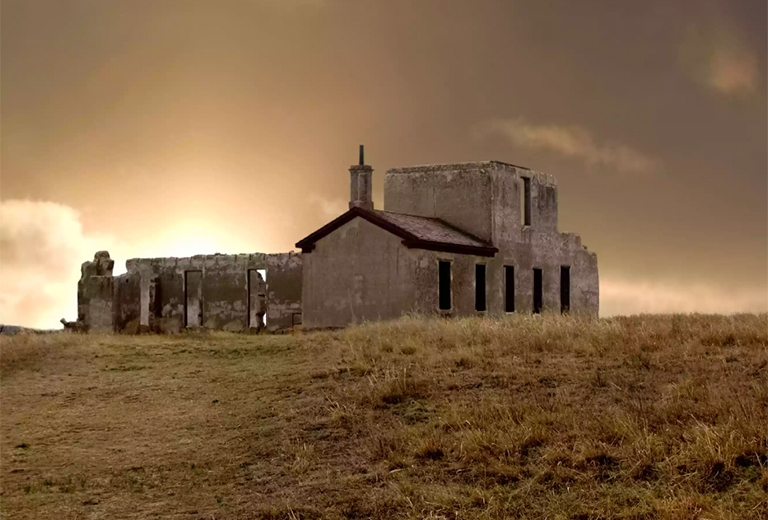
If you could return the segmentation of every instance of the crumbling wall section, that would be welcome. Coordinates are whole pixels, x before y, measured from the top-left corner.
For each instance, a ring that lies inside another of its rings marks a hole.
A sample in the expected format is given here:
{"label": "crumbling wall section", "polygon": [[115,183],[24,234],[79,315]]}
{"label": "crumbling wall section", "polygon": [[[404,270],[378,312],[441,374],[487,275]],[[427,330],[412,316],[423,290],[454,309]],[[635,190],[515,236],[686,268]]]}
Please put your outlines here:
{"label": "crumbling wall section", "polygon": [[267,330],[274,331],[283,329],[302,324],[302,280],[303,274],[302,257],[300,253],[265,255],[267,277],[266,281],[267,289],[266,303],[267,307]]}
{"label": "crumbling wall section", "polygon": [[81,265],[81,278],[78,283],[78,321],[79,327],[85,330],[104,331],[111,332],[113,328],[113,296],[114,280],[112,274],[114,263],[107,251],[99,251],[94,256],[94,260],[85,262]]}
{"label": "crumbling wall section", "polygon": [[[139,308],[140,325],[161,332],[178,332],[186,327],[201,326],[205,328],[236,332],[265,329],[272,332],[289,328],[301,322],[301,254],[292,252],[280,254],[265,254],[261,253],[226,255],[221,254],[176,258],[131,259],[126,264],[128,272],[124,276],[138,278],[140,291]],[[251,284],[250,278],[261,278],[260,270],[266,273],[266,282]],[[251,317],[260,318],[266,314],[266,323],[253,324]],[[188,312],[193,303],[195,316],[199,312],[199,322]],[[192,286],[199,278],[201,285],[200,290]],[[251,309],[254,304],[260,304],[259,309]]]}
{"label": "crumbling wall section", "polygon": [[140,276],[136,273],[127,273],[114,278],[113,308],[114,308],[113,328],[117,331],[127,331],[131,330],[138,332],[140,313]]}
{"label": "crumbling wall section", "polygon": [[[237,332],[266,330],[274,332],[286,329],[301,323],[301,306],[302,262],[301,253],[214,255],[197,255],[192,257],[131,259],[126,262],[127,273],[112,278],[112,262],[107,252],[98,252],[93,262],[83,263],[83,275],[78,285],[79,321],[85,329],[133,333],[144,331],[176,333],[190,326]],[[261,272],[267,273],[265,281]]]}

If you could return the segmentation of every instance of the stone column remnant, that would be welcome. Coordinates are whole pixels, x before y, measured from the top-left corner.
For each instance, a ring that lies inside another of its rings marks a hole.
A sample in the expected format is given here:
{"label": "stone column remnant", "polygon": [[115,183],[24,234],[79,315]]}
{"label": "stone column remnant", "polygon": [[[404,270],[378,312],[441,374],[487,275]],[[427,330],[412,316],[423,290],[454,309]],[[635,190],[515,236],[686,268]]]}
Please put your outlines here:
{"label": "stone column remnant", "polygon": [[78,328],[85,330],[93,330],[110,332],[114,331],[113,306],[113,273],[114,261],[110,258],[109,251],[98,251],[94,256],[94,260],[90,262],[84,262],[81,267],[81,278],[78,284]]}

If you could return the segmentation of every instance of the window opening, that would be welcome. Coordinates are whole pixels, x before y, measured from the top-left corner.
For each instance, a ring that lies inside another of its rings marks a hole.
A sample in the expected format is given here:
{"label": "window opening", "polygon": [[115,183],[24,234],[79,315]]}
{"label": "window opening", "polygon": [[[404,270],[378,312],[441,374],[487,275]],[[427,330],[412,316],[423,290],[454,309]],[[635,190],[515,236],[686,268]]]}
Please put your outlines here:
{"label": "window opening", "polygon": [[475,290],[476,294],[475,303],[475,307],[476,311],[486,311],[486,264],[476,264],[475,275]]}
{"label": "window opening", "polygon": [[504,266],[505,276],[505,312],[515,312],[515,291],[514,270],[514,266]]}
{"label": "window opening", "polygon": [[531,226],[531,187],[530,178],[526,177],[521,177],[523,184],[523,188],[521,191],[521,225],[526,226]]}
{"label": "window opening", "polygon": [[447,261],[439,261],[439,310],[451,310],[451,263]]}
{"label": "window opening", "polygon": [[533,271],[534,278],[533,297],[533,313],[541,313],[543,305],[542,277],[542,269],[534,268]]}
{"label": "window opening", "polygon": [[566,314],[570,311],[570,266],[561,266],[560,279],[561,312],[561,313]]}

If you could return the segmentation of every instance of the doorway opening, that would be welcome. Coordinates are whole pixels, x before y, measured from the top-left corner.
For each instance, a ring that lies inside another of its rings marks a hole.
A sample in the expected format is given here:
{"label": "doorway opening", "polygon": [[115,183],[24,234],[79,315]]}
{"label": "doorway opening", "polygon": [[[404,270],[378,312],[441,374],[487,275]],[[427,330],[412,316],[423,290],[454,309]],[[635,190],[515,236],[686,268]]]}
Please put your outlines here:
{"label": "doorway opening", "polygon": [[185,327],[198,327],[202,326],[203,319],[202,278],[202,271],[197,270],[193,271],[185,271],[184,276],[185,306],[184,318],[185,322]]}
{"label": "doorway opening", "polygon": [[265,269],[249,269],[247,282],[248,286],[248,330],[260,331],[266,327],[267,323],[267,305],[266,301],[267,287],[267,273]]}

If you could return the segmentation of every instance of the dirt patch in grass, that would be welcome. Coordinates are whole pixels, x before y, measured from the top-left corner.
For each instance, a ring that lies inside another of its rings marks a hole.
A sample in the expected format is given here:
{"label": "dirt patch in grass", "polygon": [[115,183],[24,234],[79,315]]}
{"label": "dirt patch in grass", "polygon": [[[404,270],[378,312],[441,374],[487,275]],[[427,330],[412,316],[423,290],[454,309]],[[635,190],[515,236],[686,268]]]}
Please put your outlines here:
{"label": "dirt patch in grass", "polygon": [[5,337],[0,345],[0,463],[0,490],[3,513],[14,518],[545,518],[766,518],[768,479],[768,315],[674,315],[585,320],[556,316],[447,320],[409,318],[336,331],[278,336],[255,336],[217,333],[147,336],[53,334]]}

